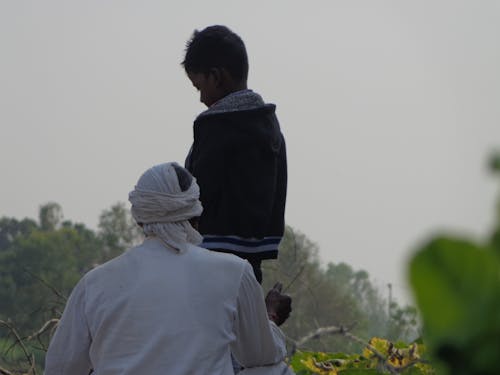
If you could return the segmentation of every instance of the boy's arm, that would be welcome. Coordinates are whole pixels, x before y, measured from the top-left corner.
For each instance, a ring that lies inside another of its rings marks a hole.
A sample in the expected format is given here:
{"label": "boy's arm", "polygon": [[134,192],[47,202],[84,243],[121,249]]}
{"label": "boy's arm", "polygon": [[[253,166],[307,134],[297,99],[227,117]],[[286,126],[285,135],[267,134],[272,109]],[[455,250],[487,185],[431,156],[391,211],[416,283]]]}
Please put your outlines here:
{"label": "boy's arm", "polygon": [[[185,166],[195,178],[200,188],[200,200],[203,204],[204,212],[212,212],[220,206],[220,201],[222,185],[224,180],[225,160],[224,155],[227,147],[224,143],[224,139],[219,139],[210,133],[206,133],[198,137],[202,139],[196,139],[191,148],[185,162]],[[206,224],[211,225],[214,223],[204,223],[203,214],[200,220],[200,232],[205,235]]]}

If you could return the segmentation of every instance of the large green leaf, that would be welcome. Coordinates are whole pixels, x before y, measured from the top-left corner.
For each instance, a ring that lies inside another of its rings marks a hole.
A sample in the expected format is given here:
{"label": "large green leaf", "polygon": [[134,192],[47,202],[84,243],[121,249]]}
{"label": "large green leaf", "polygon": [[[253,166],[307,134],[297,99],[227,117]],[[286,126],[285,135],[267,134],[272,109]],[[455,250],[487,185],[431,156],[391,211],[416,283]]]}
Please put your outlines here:
{"label": "large green leaf", "polygon": [[463,373],[473,374],[481,368],[483,374],[499,372],[500,334],[500,262],[493,252],[466,240],[450,238],[437,238],[424,247],[415,255],[410,264],[410,279],[423,320],[428,344],[435,354],[449,364],[454,374]]}

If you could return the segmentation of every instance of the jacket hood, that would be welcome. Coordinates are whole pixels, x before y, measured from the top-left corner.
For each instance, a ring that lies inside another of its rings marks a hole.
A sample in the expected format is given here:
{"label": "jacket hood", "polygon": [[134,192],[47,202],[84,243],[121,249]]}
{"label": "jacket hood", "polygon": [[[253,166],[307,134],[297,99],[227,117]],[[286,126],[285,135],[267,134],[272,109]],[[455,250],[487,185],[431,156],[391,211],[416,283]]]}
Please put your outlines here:
{"label": "jacket hood", "polygon": [[197,117],[221,113],[234,112],[238,111],[247,110],[259,108],[265,106],[265,104],[261,96],[249,89],[238,91],[230,94],[224,97],[215,103],[206,110]]}
{"label": "jacket hood", "polygon": [[[209,121],[208,125],[211,129],[206,131],[214,131],[223,133],[225,138],[232,139],[236,145],[240,143],[244,137],[247,140],[251,138],[257,144],[274,153],[278,153],[282,145],[283,140],[278,121],[275,114],[275,104],[266,104],[260,95],[247,89],[232,93],[221,99],[199,115],[194,123]],[[223,118],[226,119],[234,119],[234,121],[218,121]],[[218,130],[214,130],[217,126]]]}

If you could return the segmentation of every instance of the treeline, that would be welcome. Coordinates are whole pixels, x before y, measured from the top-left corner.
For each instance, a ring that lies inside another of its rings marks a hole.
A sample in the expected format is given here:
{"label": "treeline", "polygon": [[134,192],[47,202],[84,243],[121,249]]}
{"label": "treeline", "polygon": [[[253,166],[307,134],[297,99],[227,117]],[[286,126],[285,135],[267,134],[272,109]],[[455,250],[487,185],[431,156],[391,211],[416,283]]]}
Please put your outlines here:
{"label": "treeline", "polygon": [[[287,293],[293,297],[292,315],[283,328],[289,338],[297,341],[320,328],[335,326],[344,328],[358,337],[368,339],[375,336],[384,337],[393,341],[411,341],[419,337],[416,308],[409,306],[401,306],[395,301],[389,301],[385,292],[377,289],[372,282],[368,273],[363,270],[357,270],[345,263],[335,263],[321,264],[318,256],[319,248],[303,234],[287,226],[284,239],[281,244],[278,261],[264,262],[264,290],[268,290],[275,281],[281,281]],[[300,346],[304,350],[351,353],[362,349],[363,345],[338,335],[316,337]]]}
{"label": "treeline", "polygon": [[[103,211],[100,217],[97,231],[90,229],[83,224],[63,220],[62,208],[56,203],[49,203],[40,207],[38,220],[26,218],[22,220],[4,217],[0,219],[0,319],[16,329],[21,338],[26,338],[39,330],[47,322],[61,315],[67,297],[78,280],[90,269],[116,256],[142,240],[140,229],[133,221],[124,203],[118,203]],[[343,326],[360,337],[367,338],[381,336],[394,340],[402,339],[407,340],[416,337],[416,309],[409,307],[401,307],[395,302],[389,303],[373,285],[367,272],[354,269],[345,263],[321,265],[318,258],[318,247],[303,234],[287,227],[286,234],[281,246],[279,260],[264,262],[264,290],[268,290],[275,281],[281,281],[287,293],[293,296],[293,309],[292,316],[283,328],[289,338],[296,341],[320,327]],[[351,352],[359,349],[359,345],[342,337],[327,336],[306,342],[303,349]],[[12,345],[16,340],[9,328],[3,324],[0,329],[0,366],[11,366],[13,361],[26,359]],[[50,334],[48,329],[35,340],[31,339],[28,344],[36,348],[37,364],[43,362],[43,349],[47,346]]]}

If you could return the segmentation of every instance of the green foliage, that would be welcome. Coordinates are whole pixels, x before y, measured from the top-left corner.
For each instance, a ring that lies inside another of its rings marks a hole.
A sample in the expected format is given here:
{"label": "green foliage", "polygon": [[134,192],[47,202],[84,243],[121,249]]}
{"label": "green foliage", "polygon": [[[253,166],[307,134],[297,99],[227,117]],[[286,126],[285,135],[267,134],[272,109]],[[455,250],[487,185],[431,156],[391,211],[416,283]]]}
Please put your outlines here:
{"label": "green foliage", "polygon": [[[18,346],[13,338],[0,338],[0,356],[0,368],[7,368],[14,373],[21,373],[25,374],[26,363],[27,361],[25,353],[19,345]],[[31,344],[26,344],[26,349],[29,354],[33,354],[37,373],[42,375],[43,371],[40,365],[44,363],[45,351],[41,349],[38,344]]]}
{"label": "green foliage", "polygon": [[80,271],[82,267],[81,260],[92,244],[83,239],[74,228],[63,228],[56,231],[48,232],[34,229],[27,237],[17,237],[8,248],[0,254],[0,262],[2,266],[0,273],[0,300],[7,302],[0,313],[4,317],[15,317],[16,323],[23,332],[38,328],[45,320],[54,316],[54,311],[62,308],[61,301],[55,298],[53,290],[44,285],[41,280],[62,294],[67,295],[81,276]]}
{"label": "green foliage", "polygon": [[27,236],[34,230],[38,228],[37,224],[34,220],[28,219],[24,219],[20,221],[16,219],[3,217],[4,218],[0,218],[0,252],[6,250],[17,237]]}
{"label": "green foliage", "polygon": [[490,249],[462,239],[441,237],[433,240],[419,251],[412,260],[410,266],[410,277],[425,326],[426,339],[436,356],[449,365],[452,374],[497,374],[500,370],[500,295],[500,263],[498,258]]}
{"label": "green foliage", "polygon": [[[440,362],[442,374],[465,375],[500,374],[500,214],[500,200],[497,209],[497,221],[491,235],[485,244],[455,236],[439,236],[432,239],[418,250],[410,263],[409,270],[411,282],[424,325],[425,339],[433,356]],[[490,167],[495,174],[500,170],[500,153],[491,158]]]}
{"label": "green foliage", "polygon": [[[115,204],[109,210],[104,210],[100,218],[99,231],[94,231],[81,224],[62,220],[63,216],[62,209],[59,204],[51,202],[40,207],[39,216],[39,223],[31,219],[0,218],[0,320],[6,321],[15,328],[21,338],[25,338],[37,331],[50,319],[59,317],[63,310],[66,299],[76,283],[87,271],[121,253],[141,238],[141,232],[122,203]],[[12,340],[17,340],[10,329],[3,324],[0,328],[0,363],[13,369],[26,367],[26,358],[19,345],[12,346]],[[43,350],[38,350],[48,345],[50,329],[42,335],[24,342],[28,351],[35,355],[35,363],[43,365]]]}
{"label": "green foliage", "polygon": [[119,254],[139,238],[138,229],[134,228],[129,212],[125,209],[123,204],[117,204],[102,213],[98,232],[93,231],[81,224],[68,221],[61,221],[63,216],[61,207],[56,203],[48,203],[40,207],[39,224],[31,219],[18,220],[11,218],[0,218],[0,302],[0,319],[15,319],[16,328],[23,334],[30,334],[32,330],[37,329],[48,319],[59,315],[64,307],[65,300],[78,280],[88,271],[97,265]]}
{"label": "green foliage", "polygon": [[[351,328],[354,333],[361,337],[383,336],[393,340],[412,340],[417,336],[415,332],[416,325],[415,310],[409,307],[401,308],[394,301],[389,313],[388,302],[371,283],[368,273],[362,270],[356,271],[350,266],[344,263],[330,263],[324,268],[320,266],[317,246],[304,235],[287,226],[284,238],[280,246],[279,260],[263,262],[264,278],[263,290],[268,290],[277,280],[283,283],[285,292],[293,297],[291,318],[282,327],[288,337],[298,340],[320,327],[343,326]],[[339,336],[321,336],[314,340],[308,341],[303,349],[323,351],[336,351],[351,352],[362,349],[362,345]]]}
{"label": "green foliage", "polygon": [[308,375],[312,374],[331,375],[342,373],[343,374],[347,371],[356,369],[370,372],[364,372],[365,373],[377,374],[378,372],[369,366],[369,363],[359,354],[348,355],[343,353],[307,352],[298,351],[292,358],[290,362],[291,367],[293,368],[297,375]]}
{"label": "green foliage", "polygon": [[490,169],[493,173],[497,173],[500,172],[500,151],[495,152],[497,153],[493,153],[491,157],[490,156],[489,165]]}
{"label": "green foliage", "polygon": [[418,343],[406,344],[400,342],[396,344],[384,339],[376,338],[372,338],[360,354],[331,353],[317,352],[305,352],[299,351],[291,358],[290,365],[298,375],[310,375],[314,374],[327,375],[384,374],[393,373],[421,375],[434,374],[434,369],[427,363],[424,357],[425,349],[423,345]]}
{"label": "green foliage", "polygon": [[55,230],[58,225],[59,225],[63,218],[62,207],[57,203],[53,202],[49,202],[49,203],[42,205],[39,210],[39,215],[40,229],[44,231],[51,231]]}

